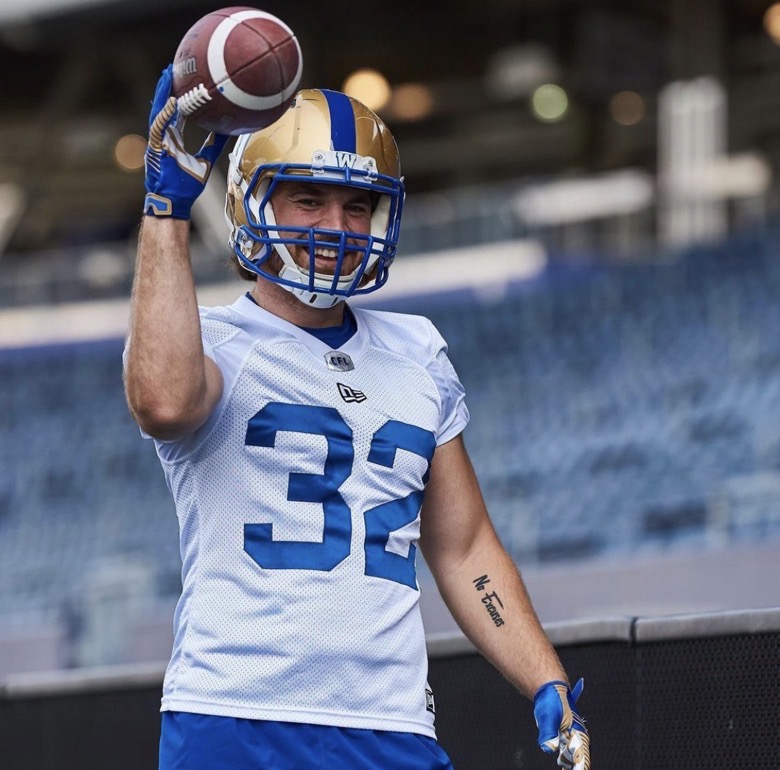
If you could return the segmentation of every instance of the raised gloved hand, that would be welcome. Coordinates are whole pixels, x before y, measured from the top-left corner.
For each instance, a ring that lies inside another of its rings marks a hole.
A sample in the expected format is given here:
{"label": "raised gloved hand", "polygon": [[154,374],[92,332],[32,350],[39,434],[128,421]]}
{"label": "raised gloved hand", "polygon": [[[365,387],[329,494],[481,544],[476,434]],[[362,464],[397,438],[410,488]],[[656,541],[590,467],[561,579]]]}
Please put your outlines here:
{"label": "raised gloved hand", "polygon": [[147,192],[144,204],[144,213],[155,216],[189,219],[192,206],[203,190],[213,167],[229,137],[224,135],[210,133],[196,155],[189,154],[185,148],[182,136],[183,116],[175,98],[172,94],[172,65],[168,65],[158,81],[150,115],[148,144],[145,156],[145,184]]}
{"label": "raised gloved hand", "polygon": [[575,770],[590,770],[590,756],[589,737],[584,721],[576,711],[576,703],[583,689],[584,683],[581,678],[571,691],[564,681],[550,681],[541,686],[534,696],[534,714],[539,733],[538,743],[544,752],[551,753],[558,752],[558,766]]}

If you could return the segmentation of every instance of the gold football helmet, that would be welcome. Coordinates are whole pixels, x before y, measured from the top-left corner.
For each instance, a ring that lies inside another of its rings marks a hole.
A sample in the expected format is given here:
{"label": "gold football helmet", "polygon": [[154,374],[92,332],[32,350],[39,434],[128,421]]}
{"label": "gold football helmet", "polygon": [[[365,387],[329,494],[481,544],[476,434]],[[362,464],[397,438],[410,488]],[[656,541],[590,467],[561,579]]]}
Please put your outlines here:
{"label": "gold football helmet", "polygon": [[[374,291],[385,283],[396,252],[404,195],[398,152],[393,136],[380,118],[357,100],[335,91],[309,89],[299,92],[289,110],[271,126],[239,137],[230,157],[225,215],[231,229],[230,244],[242,267],[288,289],[307,305],[329,307],[351,295]],[[370,191],[373,209],[369,234],[286,225],[276,221],[271,199],[277,184],[287,181],[342,185]],[[324,244],[338,250],[334,275],[315,272],[314,248]],[[295,244],[309,249],[309,267],[300,267],[293,259],[287,246]],[[358,267],[348,274],[341,274],[345,251],[363,252]],[[283,263],[281,270],[271,268],[268,259],[276,252]]]}

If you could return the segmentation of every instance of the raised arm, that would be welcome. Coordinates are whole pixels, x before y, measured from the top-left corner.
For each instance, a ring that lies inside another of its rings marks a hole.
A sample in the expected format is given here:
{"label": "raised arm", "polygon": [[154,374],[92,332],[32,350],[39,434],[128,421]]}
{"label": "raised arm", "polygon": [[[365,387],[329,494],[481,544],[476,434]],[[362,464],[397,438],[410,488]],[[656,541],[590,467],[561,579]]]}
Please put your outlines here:
{"label": "raised arm", "polygon": [[177,104],[171,93],[172,74],[170,65],[160,77],[150,115],[149,140],[145,161],[147,193],[139,241],[131,303],[129,338],[125,366],[125,388],[130,411],[143,430],[153,437],[163,440],[177,439],[196,429],[204,422],[220,398],[222,390],[222,376],[216,364],[204,354],[189,245],[191,207],[203,189],[214,164],[228,137],[210,135],[199,152],[192,156],[186,151],[178,126]]}
{"label": "raised arm", "polygon": [[540,730],[540,746],[546,751],[561,750],[572,762],[567,766],[585,770],[589,767],[588,735],[574,708],[576,696],[572,696],[565,671],[542,627],[518,570],[502,545],[490,520],[476,477],[461,436],[451,441],[438,447],[434,455],[421,518],[421,548],[445,602],[464,633],[480,652],[521,692],[535,701],[535,714]]}
{"label": "raised arm", "polygon": [[216,364],[204,354],[189,248],[189,222],[181,219],[145,217],[141,228],[131,304],[130,333],[125,370],[125,386],[130,411],[143,430],[153,437],[164,440],[180,438],[200,426],[206,419],[221,396],[222,376]]}

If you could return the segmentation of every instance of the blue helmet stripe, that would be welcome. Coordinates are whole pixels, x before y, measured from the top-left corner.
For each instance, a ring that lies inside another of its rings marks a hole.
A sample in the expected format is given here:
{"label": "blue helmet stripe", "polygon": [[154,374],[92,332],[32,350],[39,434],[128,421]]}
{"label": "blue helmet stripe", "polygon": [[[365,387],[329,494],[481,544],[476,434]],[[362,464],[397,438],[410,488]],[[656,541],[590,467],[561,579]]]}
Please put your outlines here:
{"label": "blue helmet stripe", "polygon": [[351,103],[347,96],[338,92],[322,89],[323,94],[327,101],[330,112],[331,124],[331,138],[334,151],[340,151],[352,153],[356,153],[356,137],[355,118]]}

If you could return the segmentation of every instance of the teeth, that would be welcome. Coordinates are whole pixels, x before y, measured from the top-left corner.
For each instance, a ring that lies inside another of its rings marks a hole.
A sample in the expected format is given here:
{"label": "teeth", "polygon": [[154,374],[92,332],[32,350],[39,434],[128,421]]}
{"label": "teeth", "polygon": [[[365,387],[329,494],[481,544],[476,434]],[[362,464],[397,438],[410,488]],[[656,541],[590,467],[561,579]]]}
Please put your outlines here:
{"label": "teeth", "polygon": [[323,249],[321,248],[316,251],[316,255],[325,258],[334,259],[338,256],[338,251],[334,249]]}

